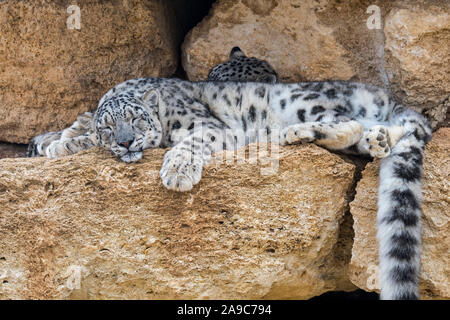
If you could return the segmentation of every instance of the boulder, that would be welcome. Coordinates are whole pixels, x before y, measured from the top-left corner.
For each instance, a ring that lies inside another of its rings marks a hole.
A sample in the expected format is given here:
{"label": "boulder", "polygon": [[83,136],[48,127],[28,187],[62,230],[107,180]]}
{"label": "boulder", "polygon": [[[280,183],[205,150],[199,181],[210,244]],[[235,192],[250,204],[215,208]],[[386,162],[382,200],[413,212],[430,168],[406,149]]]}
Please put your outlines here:
{"label": "boulder", "polygon": [[445,120],[450,104],[450,52],[449,48],[450,42],[450,5],[448,1],[439,6],[431,6],[424,8],[413,6],[406,8],[396,8],[391,11],[386,18],[384,30],[386,39],[385,44],[387,68],[390,83],[394,94],[402,103],[428,115],[432,122],[432,126],[436,127]]}
{"label": "boulder", "polygon": [[238,46],[249,56],[254,56],[268,61],[278,73],[281,81],[297,81],[309,79],[321,80],[333,77],[343,79],[349,79],[356,74],[346,58],[347,51],[336,39],[333,33],[333,29],[321,23],[317,16],[316,11],[322,7],[322,3],[310,1],[279,0],[261,1],[240,0],[236,1],[219,0],[213,6],[208,16],[187,34],[182,47],[182,64],[190,80],[200,80],[206,78],[211,67],[218,63],[228,59],[229,53],[232,47]]}
{"label": "boulder", "polygon": [[[450,172],[450,128],[442,128],[434,134],[432,141],[427,145],[424,158],[422,218],[423,230],[422,261],[420,281],[420,286],[422,298],[429,299],[450,299],[450,276],[449,272],[450,258],[450,242],[448,238],[450,231],[450,186],[449,182]],[[354,223],[353,227],[355,234],[350,265],[350,279],[357,286],[367,291],[379,291],[378,274],[378,244],[376,238],[376,220],[379,161],[368,164],[362,174],[362,178],[357,185],[355,198],[350,205]]]}
{"label": "boulder", "polygon": [[353,184],[354,166],[314,144],[281,148],[279,154],[276,174],[271,174],[266,163],[261,166],[247,161],[241,164],[213,162],[205,168],[202,181],[189,193],[170,192],[162,186],[159,175],[164,149],[146,150],[142,162],[124,165],[107,152],[94,148],[76,155],[53,160],[41,158],[0,160],[0,299],[304,299],[332,290],[354,290],[346,275],[351,245],[351,218],[342,219],[348,209],[348,199]]}
{"label": "boulder", "polygon": [[30,138],[45,131],[58,130],[66,127],[73,122],[78,114],[97,108],[98,99],[113,86],[127,79],[143,76],[171,76],[177,68],[179,36],[169,2],[161,1],[144,2],[139,0],[121,1],[111,1],[93,0],[79,5],[79,21],[77,7],[72,5],[73,1],[46,1],[5,0],[0,2],[0,141],[19,143],[28,143]]}

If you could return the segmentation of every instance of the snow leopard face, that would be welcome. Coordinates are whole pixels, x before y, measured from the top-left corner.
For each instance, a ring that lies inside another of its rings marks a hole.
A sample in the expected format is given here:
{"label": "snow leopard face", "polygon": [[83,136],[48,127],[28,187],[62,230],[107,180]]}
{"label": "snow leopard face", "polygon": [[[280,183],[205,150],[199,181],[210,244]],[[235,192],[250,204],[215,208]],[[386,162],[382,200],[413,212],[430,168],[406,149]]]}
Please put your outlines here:
{"label": "snow leopard face", "polygon": [[143,150],[158,147],[162,139],[162,129],[157,110],[159,97],[155,90],[151,90],[145,94],[142,98],[136,98],[133,94],[125,93],[117,95],[105,101],[97,110],[94,121],[95,123],[95,130],[99,146],[110,151],[124,162],[135,162],[141,159]]}

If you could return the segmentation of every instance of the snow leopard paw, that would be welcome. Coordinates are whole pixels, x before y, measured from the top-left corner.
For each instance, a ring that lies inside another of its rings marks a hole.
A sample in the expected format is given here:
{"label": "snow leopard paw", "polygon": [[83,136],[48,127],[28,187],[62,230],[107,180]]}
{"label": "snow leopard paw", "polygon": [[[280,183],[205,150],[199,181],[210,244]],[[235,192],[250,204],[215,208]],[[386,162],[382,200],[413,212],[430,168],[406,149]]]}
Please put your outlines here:
{"label": "snow leopard paw", "polygon": [[367,145],[368,150],[370,155],[375,158],[384,158],[389,156],[391,148],[390,143],[389,137],[389,133],[387,127],[380,125],[378,125],[373,127],[366,132],[363,137],[364,141]]}
{"label": "snow leopard paw", "polygon": [[201,160],[196,158],[189,152],[181,150],[172,149],[166,153],[164,159],[160,174],[163,184],[167,189],[182,192],[191,190],[195,184],[199,182],[201,178],[203,165]]}
{"label": "snow leopard paw", "polygon": [[283,129],[282,130],[280,136],[280,144],[285,145],[292,144],[300,142],[313,142],[317,138],[314,130],[304,124],[294,124],[296,125],[291,125]]}

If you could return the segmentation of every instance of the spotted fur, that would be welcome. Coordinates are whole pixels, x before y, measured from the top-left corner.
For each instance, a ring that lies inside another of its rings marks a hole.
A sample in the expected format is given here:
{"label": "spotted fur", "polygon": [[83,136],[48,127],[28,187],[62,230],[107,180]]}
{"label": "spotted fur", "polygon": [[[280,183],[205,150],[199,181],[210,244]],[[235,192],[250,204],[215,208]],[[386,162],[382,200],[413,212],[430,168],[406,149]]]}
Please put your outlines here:
{"label": "spotted fur", "polygon": [[276,83],[278,77],[276,72],[272,66],[266,61],[252,57],[247,57],[239,47],[233,47],[229,55],[229,60],[223,63],[218,64],[210,70],[207,81],[222,81],[251,82],[257,82]]}

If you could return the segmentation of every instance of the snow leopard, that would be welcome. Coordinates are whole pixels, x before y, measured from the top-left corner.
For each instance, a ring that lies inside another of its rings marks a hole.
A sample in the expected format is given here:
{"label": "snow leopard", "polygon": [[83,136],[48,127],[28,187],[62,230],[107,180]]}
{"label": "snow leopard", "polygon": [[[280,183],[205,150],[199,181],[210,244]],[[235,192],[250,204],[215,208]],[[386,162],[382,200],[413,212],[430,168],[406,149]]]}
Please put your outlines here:
{"label": "snow leopard", "polygon": [[[70,127],[57,132],[49,132],[41,134],[31,139],[28,146],[27,156],[31,157],[46,156],[51,158],[64,153],[70,154],[91,148],[96,144],[94,131],[92,125],[93,112],[86,112],[78,116],[76,121]],[[273,67],[266,61],[253,57],[247,57],[241,49],[236,46],[231,49],[228,60],[213,67],[209,72],[207,81],[239,81],[244,82],[249,81],[275,83],[278,77]]]}

